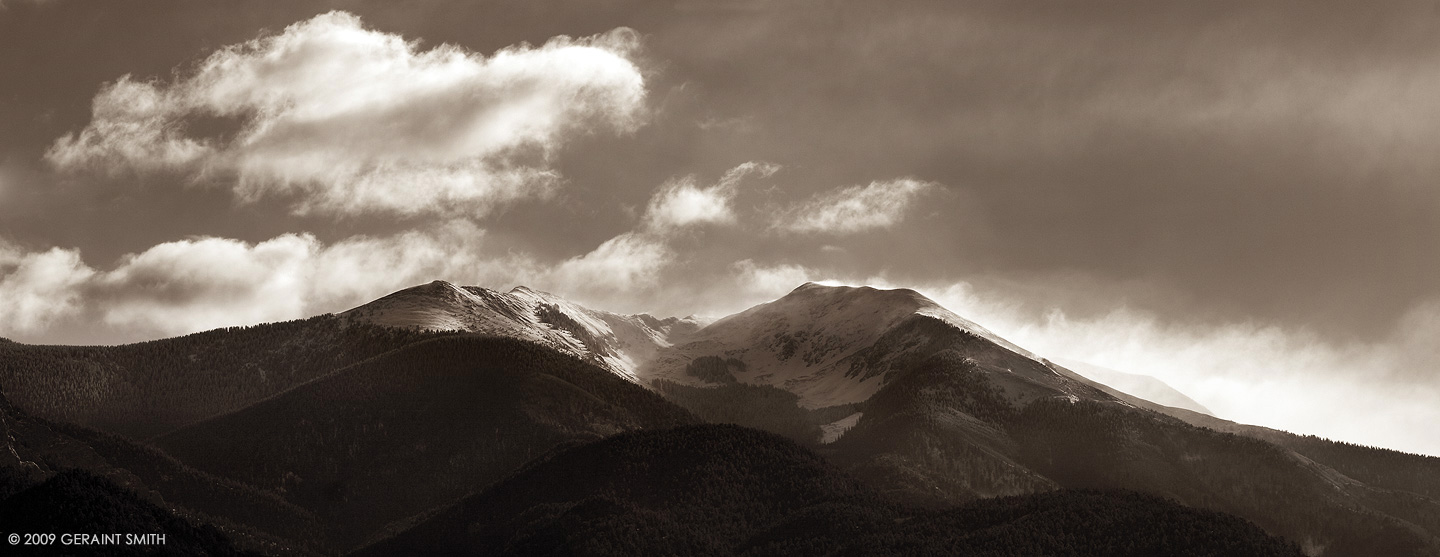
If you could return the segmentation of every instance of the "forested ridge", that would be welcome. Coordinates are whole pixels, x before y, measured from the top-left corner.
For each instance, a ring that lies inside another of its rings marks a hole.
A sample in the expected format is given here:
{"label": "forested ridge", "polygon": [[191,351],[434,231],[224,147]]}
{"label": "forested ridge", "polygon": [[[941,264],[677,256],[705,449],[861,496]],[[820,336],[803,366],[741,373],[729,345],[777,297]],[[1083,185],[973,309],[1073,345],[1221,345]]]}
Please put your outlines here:
{"label": "forested ridge", "polygon": [[1375,487],[1409,491],[1433,499],[1440,500],[1440,457],[1410,454],[1387,449],[1331,440],[1311,435],[1289,435],[1275,442],[1312,459],[1323,462],[1348,476]]}
{"label": "forested ridge", "polygon": [[[316,550],[324,546],[324,530],[314,514],[287,501],[278,495],[235,480],[221,477],[197,470],[152,446],[137,443],[116,435],[97,431],[71,424],[49,423],[50,428],[85,444],[103,458],[107,464],[134,475],[145,488],[158,494],[168,502],[185,508],[188,513],[198,515],[209,521],[223,523],[228,527],[242,529],[259,537],[293,541],[294,545]],[[265,544],[268,540],[260,539],[258,543]]]}
{"label": "forested ridge", "polygon": [[1430,500],[1408,510],[1388,505],[1386,497],[1349,478],[1315,466],[1285,448],[1253,438],[1194,427],[1177,420],[1168,420],[1127,408],[1084,402],[1040,401],[1024,409],[1011,429],[1022,445],[1021,461],[1067,487],[1124,487],[1176,497],[1192,505],[1246,516],[1268,529],[1329,555],[1433,555],[1436,533],[1413,519],[1440,516],[1440,506]]}
{"label": "forested ridge", "polygon": [[983,501],[944,511],[916,510],[887,499],[818,456],[781,436],[735,426],[706,425],[624,433],[558,454],[392,538],[360,551],[360,555],[784,555],[1125,555],[1134,556],[1209,555],[1300,556],[1299,549],[1234,516],[1188,508],[1165,499],[1131,492],[1064,491]]}
{"label": "forested ridge", "polygon": [[732,382],[715,387],[694,387],[663,380],[652,382],[652,387],[671,401],[694,414],[706,422],[740,425],[777,433],[803,444],[817,445],[821,434],[820,426],[842,418],[854,412],[855,405],[844,405],[815,409],[806,409],[799,406],[798,397],[792,393],[769,385],[751,385]]}
{"label": "forested ridge", "polygon": [[[869,399],[852,407],[863,414],[857,424],[834,443],[816,448],[835,463],[883,493],[910,504],[939,509],[974,500],[1066,488],[1127,489],[1172,497],[1188,505],[1247,517],[1273,533],[1297,541],[1313,554],[1334,556],[1397,555],[1435,555],[1440,533],[1440,503],[1425,493],[1435,478],[1427,473],[1434,459],[1295,436],[1282,446],[1269,441],[1193,426],[1175,418],[1111,401],[1042,397],[1024,401],[991,379],[1009,377],[1009,371],[973,358],[961,346],[888,367],[895,378]],[[724,382],[714,360],[694,366],[701,373],[723,380],[710,388],[658,383],[661,392],[709,421],[758,427],[804,441],[809,433],[806,413],[777,389]],[[764,419],[750,415],[764,408]]]}
{"label": "forested ridge", "polygon": [[142,535],[153,534],[164,536],[163,543],[139,545],[126,543],[124,537],[118,543],[99,545],[63,545],[57,538],[46,545],[10,547],[14,555],[97,555],[130,556],[204,555],[211,556],[257,556],[262,554],[240,549],[219,529],[207,524],[194,524],[116,484],[110,480],[79,469],[72,469],[57,474],[38,484],[0,500],[0,523],[6,533],[61,534],[87,534],[112,533]]}
{"label": "forested ridge", "polygon": [[[17,529],[27,524],[44,528],[8,532],[53,533],[94,532],[76,528],[86,516],[96,517],[97,525],[154,526],[145,532],[164,533],[157,528],[187,530],[193,526],[209,532],[205,538],[264,554],[306,555],[320,529],[314,517],[274,496],[249,486],[196,471],[151,447],[72,424],[60,424],[32,416],[14,407],[0,392],[0,507],[9,513],[0,526]],[[42,521],[48,511],[73,515],[64,521]],[[154,554],[197,554],[179,542],[180,551]],[[85,554],[105,554],[99,550]]]}
{"label": "forested ridge", "polygon": [[419,342],[350,367],[239,411],[194,424],[154,439],[159,447],[194,467],[280,494],[288,501],[320,515],[337,544],[357,543],[379,527],[481,489],[561,444],[593,440],[631,429],[694,423],[696,418],[655,394],[580,359],[522,340],[472,335],[455,335]]}
{"label": "forested ridge", "polygon": [[88,426],[143,439],[201,419],[240,408],[346,366],[442,333],[382,327],[327,314],[302,320],[212,330],[174,338],[116,346],[42,346],[0,342],[0,384],[13,403],[41,417]]}

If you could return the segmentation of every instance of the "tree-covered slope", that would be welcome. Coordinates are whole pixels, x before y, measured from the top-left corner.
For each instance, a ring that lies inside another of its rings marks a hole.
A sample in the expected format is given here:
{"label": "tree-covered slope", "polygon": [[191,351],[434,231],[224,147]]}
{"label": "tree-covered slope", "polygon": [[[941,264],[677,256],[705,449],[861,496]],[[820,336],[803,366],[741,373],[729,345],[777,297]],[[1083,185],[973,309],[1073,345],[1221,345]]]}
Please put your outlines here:
{"label": "tree-covered slope", "polygon": [[[26,545],[9,548],[16,555],[188,556],[193,555],[226,556],[255,555],[260,554],[237,549],[227,536],[217,528],[202,524],[197,526],[103,477],[81,470],[69,470],[55,475],[43,482],[0,500],[0,523],[7,533],[38,534],[54,534],[54,538],[46,537],[46,545]],[[65,544],[58,536],[66,534],[119,534],[117,538],[99,543]]]}
{"label": "tree-covered slope", "polygon": [[808,450],[780,436],[740,427],[707,425],[621,434],[558,454],[388,540],[362,550],[356,555],[923,555],[946,554],[1013,555],[1300,555],[1297,549],[1237,517],[1187,508],[1162,498],[1131,493],[1060,492],[992,500],[943,511],[914,510],[894,504]]}
{"label": "tree-covered slope", "polygon": [[577,358],[532,343],[503,338],[457,335],[417,343],[366,361],[247,408],[186,427],[155,439],[160,448],[197,468],[282,494],[291,502],[318,513],[341,548],[359,542],[385,524],[452,501],[484,487],[561,444],[592,440],[624,431],[691,423],[694,417],[651,392]]}
{"label": "tree-covered slope", "polygon": [[142,439],[215,415],[236,410],[346,366],[423,339],[434,337],[435,333],[377,326],[328,315],[302,320],[214,330],[174,338],[117,346],[37,346],[10,342],[0,343],[0,385],[15,405],[43,418],[86,426]]}
{"label": "tree-covered slope", "polygon": [[[120,515],[138,511],[134,504],[115,499],[116,489],[127,493],[125,501],[133,497],[162,508],[166,517],[172,515],[197,526],[222,531],[239,546],[268,554],[307,554],[322,531],[314,515],[275,496],[234,481],[212,476],[184,465],[153,448],[112,435],[69,424],[60,424],[37,418],[9,405],[0,393],[0,500],[28,491],[26,497],[5,504],[14,513],[27,515],[15,524],[31,524],[36,519],[23,511],[27,505],[37,504],[36,513],[45,506],[45,497],[74,498],[74,489],[37,488],[61,475],[83,473],[87,476],[61,486],[72,486],[76,482],[93,487],[90,477],[104,480],[105,486],[80,490],[91,494],[83,502],[56,502],[61,505],[98,505],[107,512],[113,504],[120,506]],[[94,532],[86,529],[55,530],[50,527],[33,532]],[[9,522],[1,521],[7,532],[31,532],[14,528]],[[77,524],[74,519],[62,524]]]}

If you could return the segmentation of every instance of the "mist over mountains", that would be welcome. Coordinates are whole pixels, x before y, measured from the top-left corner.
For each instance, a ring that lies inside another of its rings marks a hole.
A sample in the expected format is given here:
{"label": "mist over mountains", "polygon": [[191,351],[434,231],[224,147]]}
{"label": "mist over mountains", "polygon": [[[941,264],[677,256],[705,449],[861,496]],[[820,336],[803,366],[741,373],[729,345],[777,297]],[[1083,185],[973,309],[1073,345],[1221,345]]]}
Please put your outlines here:
{"label": "mist over mountains", "polygon": [[399,291],[343,313],[120,346],[70,347],[0,342],[0,442],[0,518],[32,529],[64,527],[22,518],[32,508],[82,509],[113,524],[176,536],[167,553],[422,555],[645,554],[717,555],[1034,554],[1177,555],[1440,555],[1440,459],[1354,445],[1225,421],[1176,391],[1141,380],[1111,385],[1015,345],[912,290],[804,284],[780,298],[716,320],[626,315],[588,309],[559,296],[522,287],[505,292],[438,281]]}

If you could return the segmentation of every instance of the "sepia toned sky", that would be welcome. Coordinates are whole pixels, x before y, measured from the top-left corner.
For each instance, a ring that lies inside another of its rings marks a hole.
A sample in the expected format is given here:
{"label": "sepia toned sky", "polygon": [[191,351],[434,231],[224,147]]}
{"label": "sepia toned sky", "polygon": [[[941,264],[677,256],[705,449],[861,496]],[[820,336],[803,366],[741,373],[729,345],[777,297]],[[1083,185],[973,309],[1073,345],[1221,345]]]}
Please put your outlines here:
{"label": "sepia toned sky", "polygon": [[504,289],[523,284],[616,312],[723,315],[784,294],[806,280],[912,287],[1037,353],[1161,377],[1227,419],[1440,455],[1440,286],[1440,15],[1435,3],[1031,2],[748,0],[718,1],[363,1],[4,0],[0,13],[0,336],[35,343],[118,343],[342,310],[397,289],[437,279]]}

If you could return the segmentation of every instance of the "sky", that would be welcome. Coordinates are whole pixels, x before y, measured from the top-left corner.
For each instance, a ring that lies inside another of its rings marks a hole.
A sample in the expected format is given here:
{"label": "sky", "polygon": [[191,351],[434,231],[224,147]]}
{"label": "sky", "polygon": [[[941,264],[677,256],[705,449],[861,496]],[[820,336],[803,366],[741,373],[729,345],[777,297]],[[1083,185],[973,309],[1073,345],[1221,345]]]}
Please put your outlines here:
{"label": "sky", "polygon": [[1018,2],[754,0],[364,1],[3,0],[0,20],[0,336],[31,343],[110,344],[342,311],[397,289],[438,279],[502,289],[524,284],[611,312],[721,316],[779,296],[808,280],[913,288],[1039,354],[1160,377],[1226,419],[1440,456],[1440,305],[1440,30],[1440,8],[1428,2]]}

